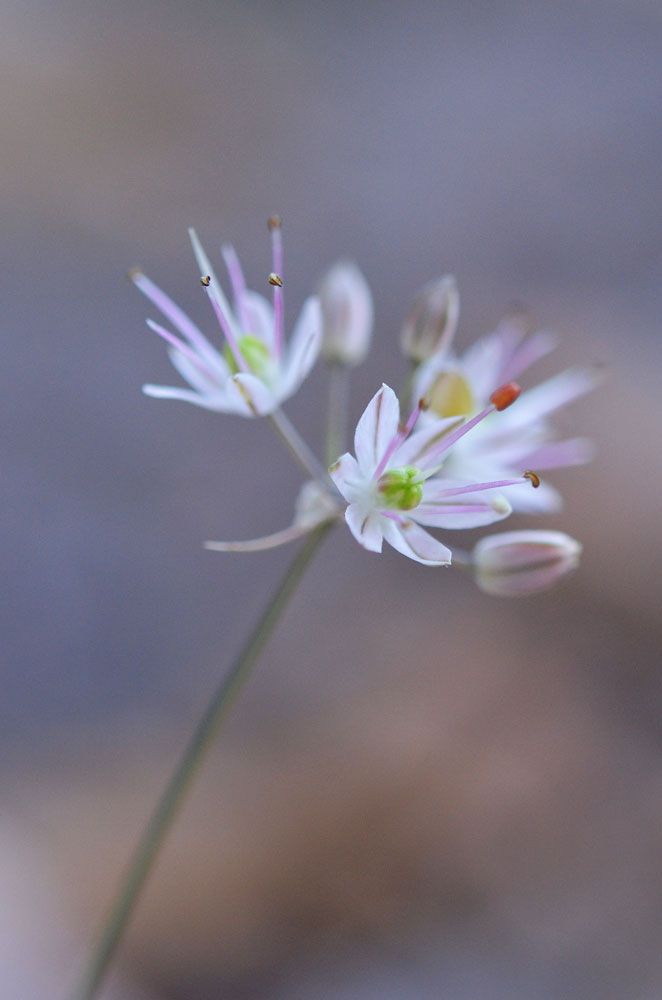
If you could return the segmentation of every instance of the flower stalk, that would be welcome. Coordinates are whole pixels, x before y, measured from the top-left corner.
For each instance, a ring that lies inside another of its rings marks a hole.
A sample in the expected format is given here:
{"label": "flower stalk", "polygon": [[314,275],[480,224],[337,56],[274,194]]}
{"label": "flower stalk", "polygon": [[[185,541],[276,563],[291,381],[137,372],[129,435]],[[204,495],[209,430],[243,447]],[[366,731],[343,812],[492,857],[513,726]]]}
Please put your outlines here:
{"label": "flower stalk", "polygon": [[78,988],[71,995],[71,1000],[92,1000],[98,993],[110,963],[117,949],[159,852],[192,783],[223,722],[264,647],[284,612],[313,556],[332,526],[329,521],[314,528],[291,563],[247,642],[228,673],[221,681],[198,724],[146,826],[104,925]]}

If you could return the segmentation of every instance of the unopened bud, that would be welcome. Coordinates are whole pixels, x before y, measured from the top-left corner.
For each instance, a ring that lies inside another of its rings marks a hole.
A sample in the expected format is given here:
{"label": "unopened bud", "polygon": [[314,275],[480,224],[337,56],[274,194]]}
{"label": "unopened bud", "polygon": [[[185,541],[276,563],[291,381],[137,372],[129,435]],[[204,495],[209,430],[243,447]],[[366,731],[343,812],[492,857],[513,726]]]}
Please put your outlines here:
{"label": "unopened bud", "polygon": [[325,360],[348,366],[356,366],[364,360],[368,352],[372,333],[373,315],[373,305],[371,293],[363,274],[353,262],[339,261],[328,270],[322,279],[318,292],[322,311],[323,327],[322,354]]}
{"label": "unopened bud", "polygon": [[537,593],[552,586],[577,568],[582,549],[581,544],[563,532],[542,530],[526,530],[496,534],[482,539],[473,550],[472,561],[476,582],[480,589],[491,595],[507,597],[517,597]]}
{"label": "unopened bud", "polygon": [[419,364],[444,351],[449,347],[455,334],[459,317],[459,295],[455,279],[451,276],[446,275],[425,286],[417,296],[403,326],[400,340],[403,353],[412,361]]}

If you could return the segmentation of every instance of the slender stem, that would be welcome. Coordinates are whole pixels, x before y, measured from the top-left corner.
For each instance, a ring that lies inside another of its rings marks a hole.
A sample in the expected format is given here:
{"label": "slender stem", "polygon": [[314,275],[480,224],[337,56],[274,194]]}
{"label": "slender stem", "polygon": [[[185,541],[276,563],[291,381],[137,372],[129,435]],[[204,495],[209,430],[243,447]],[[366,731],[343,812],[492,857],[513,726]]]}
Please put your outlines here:
{"label": "slender stem", "polygon": [[308,474],[314,479],[318,480],[323,487],[329,491],[333,490],[333,486],[326,471],[312,451],[283,411],[279,409],[269,415],[269,420],[291,453]]}
{"label": "slender stem", "polygon": [[299,550],[273,595],[250,637],[231,668],[218,687],[180,759],[138,843],[121,886],[103,927],[88,966],[78,987],[72,995],[72,1000],[91,1000],[95,997],[132,914],[141,891],[149,875],[160,849],[190,786],[225,717],[287,605],[312,557],[330,528],[329,522],[315,528]]}
{"label": "slender stem", "polygon": [[347,426],[349,383],[349,370],[346,365],[331,362],[328,367],[329,374],[328,391],[328,411],[325,450],[326,461],[329,465],[337,459],[345,450]]}

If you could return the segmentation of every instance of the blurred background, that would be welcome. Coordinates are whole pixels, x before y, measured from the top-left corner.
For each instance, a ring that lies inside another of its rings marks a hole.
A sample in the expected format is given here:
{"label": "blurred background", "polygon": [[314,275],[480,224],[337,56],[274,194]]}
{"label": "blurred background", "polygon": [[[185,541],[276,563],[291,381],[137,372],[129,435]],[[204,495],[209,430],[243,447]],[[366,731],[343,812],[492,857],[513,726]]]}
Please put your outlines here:
{"label": "blurred background", "polygon": [[[583,566],[562,589],[517,604],[486,597],[458,572],[426,570],[389,550],[379,560],[337,530],[318,556],[187,802],[133,922],[106,996],[171,1000],[346,1000],[606,997],[652,1000],[662,995],[662,797],[659,572],[660,281],[660,6],[651,0],[472,3],[166,2],[4,2],[1,53],[4,387],[0,396],[4,493],[0,828],[0,975],[8,997],[64,997],[150,808],[217,681],[249,631],[292,552],[221,556],[201,549],[204,539],[253,537],[289,524],[300,475],[265,425],[141,395],[143,381],[173,383],[166,352],[143,321],[153,311],[123,276],[137,263],[210,331],[214,329],[185,233],[193,224],[213,255],[222,240],[233,240],[254,288],[270,270],[267,216],[283,215],[288,322],[327,266],[341,254],[359,262],[377,301],[374,351],[352,381],[352,422],[382,380],[398,386],[406,372],[396,337],[413,293],[442,271],[456,274],[463,299],[459,347],[488,331],[514,300],[562,335],[563,345],[525,384],[573,363],[601,363],[609,373],[603,388],[560,415],[562,430],[597,440],[595,463],[549,477],[565,492],[566,510],[543,523],[521,517],[507,527],[559,527],[585,542]],[[322,440],[324,373],[319,367],[286,410],[316,448]]]}

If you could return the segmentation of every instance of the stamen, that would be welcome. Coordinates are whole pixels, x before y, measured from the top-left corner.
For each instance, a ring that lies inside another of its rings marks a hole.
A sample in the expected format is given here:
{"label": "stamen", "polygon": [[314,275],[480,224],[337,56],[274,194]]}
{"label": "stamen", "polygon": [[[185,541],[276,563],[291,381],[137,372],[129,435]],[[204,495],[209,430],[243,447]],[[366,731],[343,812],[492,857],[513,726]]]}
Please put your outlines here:
{"label": "stamen", "polygon": [[239,348],[232,326],[225,313],[215,296],[211,282],[211,276],[207,275],[200,279],[202,287],[204,287],[216,316],[225,336],[238,368],[241,372],[251,372]]}
{"label": "stamen", "polygon": [[493,403],[496,410],[501,411],[507,408],[514,403],[520,394],[521,390],[518,384],[514,382],[510,382],[501,386],[494,391],[490,397],[490,402]]}
{"label": "stamen", "polygon": [[387,446],[381,459],[373,475],[373,480],[378,480],[384,471],[389,460],[397,449],[409,435],[413,429],[421,412],[425,407],[425,403],[424,399],[419,399],[417,406],[413,410],[405,424],[399,424],[398,429]]}
{"label": "stamen", "polygon": [[438,497],[445,497],[458,496],[474,492],[478,492],[493,489],[498,489],[514,485],[522,485],[525,479],[528,478],[525,474],[522,478],[510,479],[479,483],[446,489],[437,494]]}
{"label": "stamen", "polygon": [[534,488],[538,488],[541,482],[540,477],[533,471],[530,470],[523,473],[523,477],[531,482],[531,483]]}
{"label": "stamen", "polygon": [[281,225],[280,216],[272,215],[267,222],[271,234],[272,250],[272,271],[269,277],[269,282],[274,288],[273,298],[274,306],[274,343],[276,359],[280,359],[283,351],[283,294],[282,290],[283,256]]}
{"label": "stamen", "polygon": [[246,290],[246,284],[240,262],[233,246],[229,244],[221,246],[221,250],[231,283],[233,293],[235,309],[242,329],[245,333],[251,332],[248,316],[246,312],[244,299]]}

